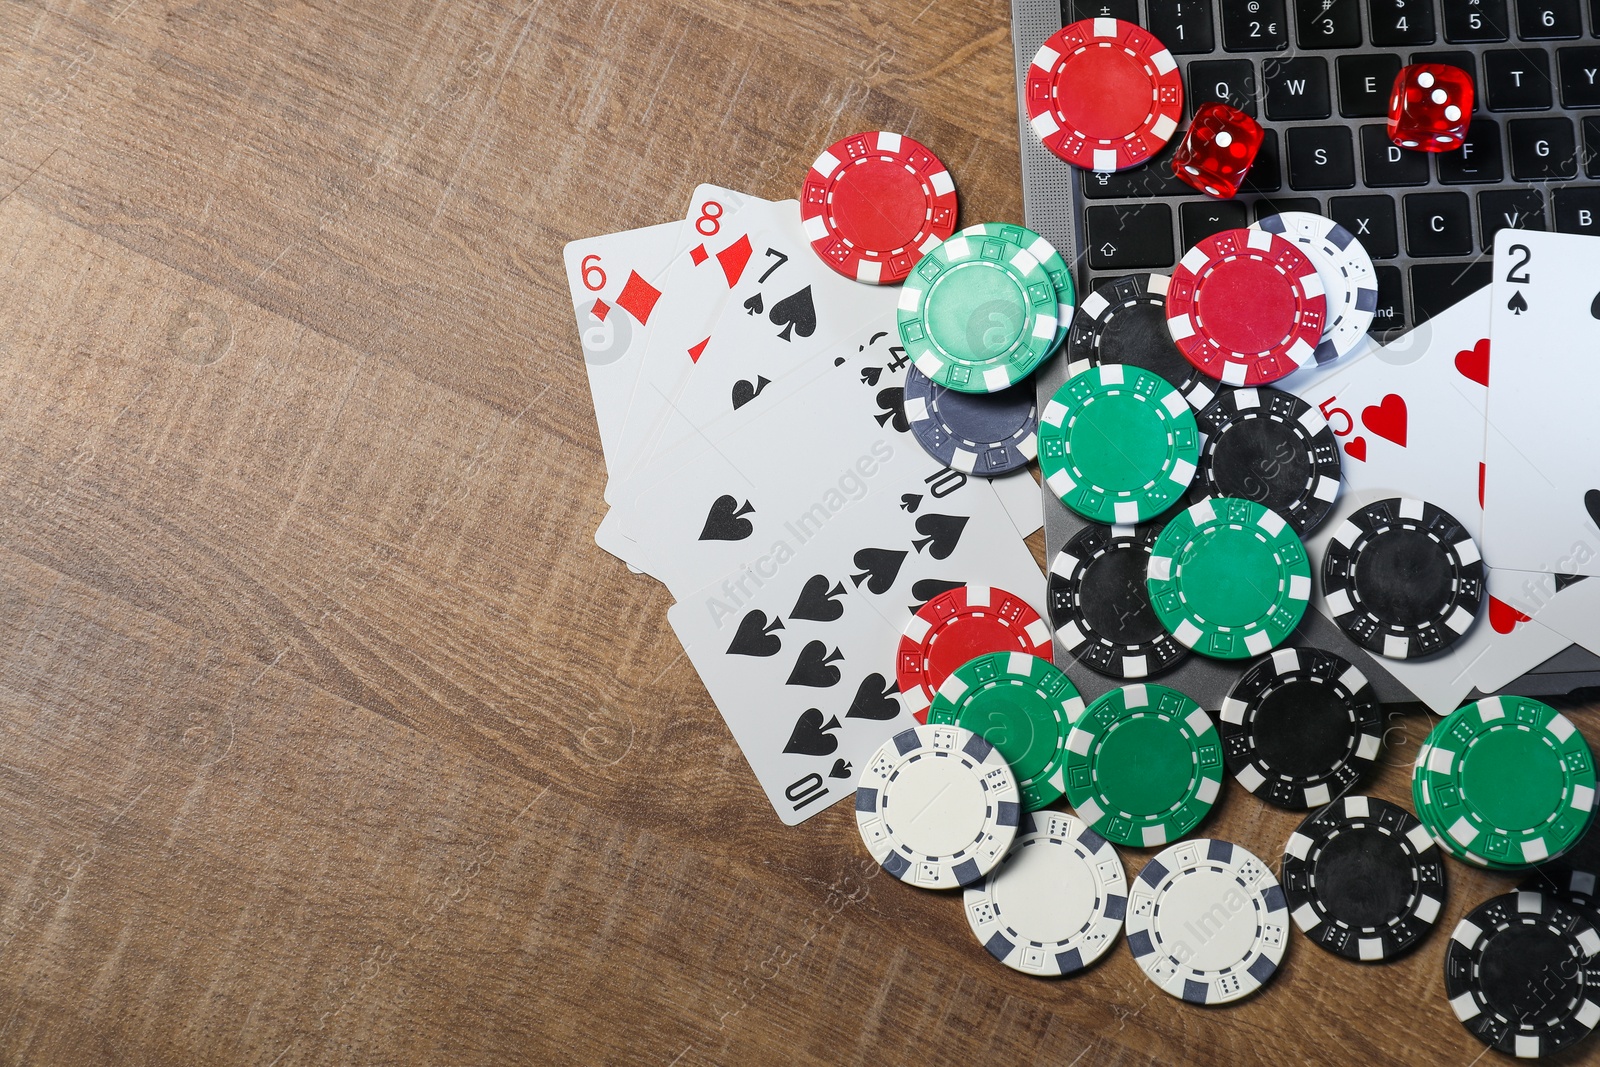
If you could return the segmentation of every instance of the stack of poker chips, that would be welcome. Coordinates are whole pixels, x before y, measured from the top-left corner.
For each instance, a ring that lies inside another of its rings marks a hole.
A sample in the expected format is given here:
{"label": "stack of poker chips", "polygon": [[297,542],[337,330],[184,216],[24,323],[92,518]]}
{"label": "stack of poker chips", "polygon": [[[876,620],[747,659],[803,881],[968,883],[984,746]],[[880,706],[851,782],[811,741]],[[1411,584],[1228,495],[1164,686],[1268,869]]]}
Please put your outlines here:
{"label": "stack of poker chips", "polygon": [[1438,722],[1422,746],[1413,768],[1413,796],[1419,817],[1446,852],[1468,863],[1497,870],[1524,870],[1562,856],[1581,840],[1592,822],[1595,797],[1594,759],[1581,734],[1567,717],[1542,702],[1523,696],[1489,697],[1459,709]]}

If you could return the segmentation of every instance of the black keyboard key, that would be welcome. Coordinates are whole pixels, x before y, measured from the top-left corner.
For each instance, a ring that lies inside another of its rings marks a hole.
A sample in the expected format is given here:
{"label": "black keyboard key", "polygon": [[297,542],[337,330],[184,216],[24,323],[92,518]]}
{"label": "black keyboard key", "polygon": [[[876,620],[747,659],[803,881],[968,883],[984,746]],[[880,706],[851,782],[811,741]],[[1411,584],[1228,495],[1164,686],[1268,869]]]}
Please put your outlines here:
{"label": "black keyboard key", "polygon": [[1445,64],[1459,68],[1468,74],[1473,80],[1476,91],[1476,58],[1472,52],[1463,50],[1439,50],[1413,53],[1411,59],[1412,64]]}
{"label": "black keyboard key", "polygon": [[1392,266],[1375,266],[1378,297],[1372,323],[1368,333],[1382,337],[1392,332],[1397,333],[1404,329],[1406,322],[1402,277],[1400,269]]}
{"label": "black keyboard key", "polygon": [[1220,0],[1223,43],[1227,51],[1279,51],[1288,48],[1288,26],[1284,0]]}
{"label": "black keyboard key", "polygon": [[1430,181],[1429,153],[1402,149],[1390,141],[1384,124],[1370,124],[1361,127],[1360,133],[1363,173],[1367,185],[1374,187],[1391,187],[1425,185]]}
{"label": "black keyboard key", "polygon": [[1215,37],[1211,11],[1211,0],[1148,0],[1149,20],[1147,28],[1174,54],[1209,53],[1215,48]]}
{"label": "black keyboard key", "polygon": [[1085,197],[1090,199],[1137,198],[1193,194],[1195,190],[1176,177],[1172,170],[1172,159],[1179,141],[1176,137],[1146,164],[1116,172],[1082,171],[1082,184]]}
{"label": "black keyboard key", "polygon": [[1298,31],[1297,38],[1299,46],[1304,49],[1353,48],[1361,45],[1360,19],[1356,0],[1295,0]]}
{"label": "black keyboard key", "polygon": [[1509,22],[1505,0],[1441,0],[1445,39],[1452,43],[1506,42],[1509,36],[1508,30]]}
{"label": "black keyboard key", "polygon": [[1180,205],[1180,230],[1184,247],[1189,248],[1203,239],[1222,230],[1243,228],[1249,225],[1245,205],[1237,200],[1219,200],[1207,197],[1207,200],[1186,202]]}
{"label": "black keyboard key", "polygon": [[1387,117],[1388,105],[1394,82],[1403,64],[1399,56],[1384,54],[1353,54],[1337,56],[1336,69],[1340,114],[1346,117]]}
{"label": "black keyboard key", "polygon": [[1378,260],[1395,258],[1399,253],[1399,246],[1394,199],[1386,195],[1335,197],[1330,200],[1328,215],[1358,239],[1371,257]]}
{"label": "black keyboard key", "polygon": [[1492,263],[1483,259],[1469,263],[1442,263],[1414,265],[1411,269],[1412,301],[1415,312],[1414,320],[1416,324],[1425,322],[1492,282]]}
{"label": "black keyboard key", "polygon": [[1432,0],[1368,0],[1371,44],[1381,47],[1431,45],[1435,40]]}
{"label": "black keyboard key", "polygon": [[1204,103],[1215,101],[1225,103],[1245,112],[1253,117],[1257,116],[1254,63],[1246,59],[1239,60],[1197,61],[1188,65],[1188,97],[1191,103],[1191,113]]}
{"label": "black keyboard key", "polygon": [[1355,184],[1355,164],[1350,130],[1343,126],[1311,126],[1291,128],[1285,133],[1288,176],[1290,187],[1302,190],[1337,189],[1350,188]]}
{"label": "black keyboard key", "polygon": [[1555,227],[1557,231],[1569,233],[1600,234],[1600,187],[1569,187],[1556,190],[1553,195]]}
{"label": "black keyboard key", "polygon": [[1587,177],[1600,179],[1600,116],[1586,116],[1582,118],[1583,140],[1583,152],[1584,170]]}
{"label": "black keyboard key", "polygon": [[1465,184],[1498,182],[1503,180],[1504,172],[1499,126],[1493,119],[1473,119],[1467,137],[1460,149],[1434,154],[1437,161],[1439,182],[1443,184]]}
{"label": "black keyboard key", "polygon": [[1279,121],[1321,119],[1331,116],[1331,105],[1327,61],[1319,55],[1279,59],[1267,59],[1262,62],[1263,97],[1267,118]]}
{"label": "black keyboard key", "polygon": [[1312,214],[1322,214],[1320,202],[1315,198],[1288,197],[1290,198],[1264,198],[1256,202],[1251,211],[1255,221],[1285,212],[1293,211],[1306,212]]}
{"label": "black keyboard key", "polygon": [[1577,148],[1574,128],[1570,119],[1558,116],[1545,118],[1511,120],[1507,129],[1512,178],[1517,181],[1543,181],[1575,178],[1577,174]]}
{"label": "black keyboard key", "polygon": [[1089,265],[1093,270],[1118,270],[1167,267],[1174,263],[1172,212],[1166,203],[1149,204],[1109,206],[1091,206],[1085,209],[1086,246]]}
{"label": "black keyboard key", "polygon": [[1242,191],[1256,193],[1274,193],[1282,187],[1282,170],[1278,148],[1278,135],[1276,130],[1269,128],[1263,130],[1263,140],[1256,158],[1241,187]]}
{"label": "black keyboard key", "polygon": [[1515,0],[1516,5],[1518,34],[1522,39],[1531,40],[1568,39],[1580,37],[1582,33],[1582,16],[1579,0]]}
{"label": "black keyboard key", "polygon": [[1503,49],[1483,53],[1484,69],[1483,85],[1488,109],[1495,111],[1544,110],[1552,106],[1551,79],[1547,53],[1540,49]]}
{"label": "black keyboard key", "polygon": [[1403,211],[1405,218],[1406,244],[1408,253],[1414,257],[1428,257],[1470,254],[1472,249],[1471,236],[1471,205],[1467,194],[1456,192],[1410,194],[1404,197]]}
{"label": "black keyboard key", "polygon": [[1099,17],[1110,17],[1133,23],[1140,24],[1137,0],[1063,0],[1062,7],[1063,25],[1083,19]]}
{"label": "black keyboard key", "polygon": [[1477,196],[1482,248],[1485,253],[1492,252],[1494,235],[1503,228],[1543,230],[1547,228],[1543,194],[1538,188],[1484,191]]}
{"label": "black keyboard key", "polygon": [[1558,48],[1557,58],[1562,106],[1568,108],[1600,107],[1600,47],[1590,47]]}

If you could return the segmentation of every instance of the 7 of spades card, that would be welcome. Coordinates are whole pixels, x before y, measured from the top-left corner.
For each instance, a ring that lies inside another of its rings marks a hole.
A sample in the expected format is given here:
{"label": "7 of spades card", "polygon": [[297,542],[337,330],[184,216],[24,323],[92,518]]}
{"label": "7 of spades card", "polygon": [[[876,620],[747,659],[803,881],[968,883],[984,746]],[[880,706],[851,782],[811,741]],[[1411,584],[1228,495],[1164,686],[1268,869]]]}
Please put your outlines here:
{"label": "7 of spades card", "polygon": [[[681,596],[738,569],[796,530],[806,537],[844,513],[869,513],[887,519],[959,503],[966,510],[1005,508],[992,483],[946,467],[916,444],[903,412],[903,383],[907,360],[893,333],[893,312],[885,312],[825,353],[797,367],[774,368],[759,397],[727,412],[618,489],[615,507],[602,526],[609,540],[628,542],[627,556]],[[1031,478],[1022,487],[1038,500]],[[1015,525],[1008,540],[1018,541]]]}

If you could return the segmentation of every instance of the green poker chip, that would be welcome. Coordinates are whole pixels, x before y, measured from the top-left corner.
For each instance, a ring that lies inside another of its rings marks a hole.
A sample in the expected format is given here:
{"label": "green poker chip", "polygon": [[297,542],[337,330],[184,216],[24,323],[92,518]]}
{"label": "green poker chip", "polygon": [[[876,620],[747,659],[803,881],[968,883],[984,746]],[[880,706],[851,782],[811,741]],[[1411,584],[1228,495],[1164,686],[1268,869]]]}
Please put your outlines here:
{"label": "green poker chip", "polygon": [[1498,696],[1468,704],[1445,717],[1430,734],[1414,766],[1413,791],[1423,822],[1450,852],[1479,865],[1504,870],[1520,870],[1554,859],[1572,848],[1588,830],[1594,811],[1596,779],[1592,752],[1570,719],[1541,701],[1519,696]]}
{"label": "green poker chip", "polygon": [[1303,617],[1311,592],[1310,568],[1304,545],[1283,517],[1257,503],[1239,498],[1218,497],[1200,501],[1169,521],[1157,539],[1148,564],[1147,584],[1157,617],[1182,645],[1205,655],[1227,660],[1263,655],[1286,639]]}
{"label": "green poker chip", "polygon": [[1105,524],[1132,525],[1163,513],[1188,489],[1200,455],[1200,433],[1188,401],[1160,376],[1130,364],[1105,363],[1072,376],[1057,390],[1041,414],[1038,435],[1038,456],[1045,482],[1066,506],[1091,520]]}
{"label": "green poker chip", "polygon": [[1209,716],[1196,702],[1173,688],[1146,683],[1112,690],[1090,704],[1068,735],[1066,765],[1066,795],[1079,817],[1112,842],[1133,847],[1157,847],[1189,833],[1210,810],[1220,792],[1224,764],[1220,738]]}
{"label": "green poker chip", "polygon": [[1002,391],[1032,373],[1056,346],[1059,308],[1055,285],[1036,257],[998,236],[967,228],[931,249],[916,265],[902,287],[897,313],[898,332],[907,354],[921,372],[936,383],[959,392],[986,393]]}
{"label": "green poker chip", "polygon": [[1075,720],[1084,711],[1084,702],[1068,676],[1046,659],[1021,652],[997,652],[973,658],[951,673],[937,691],[928,713],[928,724],[958,725],[982,737],[999,751],[1017,777],[1025,809],[1035,812],[1063,796],[1066,739]]}
{"label": "green poker chip", "polygon": [[1055,292],[1058,306],[1056,337],[1050,351],[1058,349],[1070,330],[1076,306],[1075,290],[1071,274],[1063,258],[1052,243],[1037,233],[1025,227],[1007,223],[987,223],[973,226],[962,232],[977,233],[997,237],[1034,257],[1050,279]]}

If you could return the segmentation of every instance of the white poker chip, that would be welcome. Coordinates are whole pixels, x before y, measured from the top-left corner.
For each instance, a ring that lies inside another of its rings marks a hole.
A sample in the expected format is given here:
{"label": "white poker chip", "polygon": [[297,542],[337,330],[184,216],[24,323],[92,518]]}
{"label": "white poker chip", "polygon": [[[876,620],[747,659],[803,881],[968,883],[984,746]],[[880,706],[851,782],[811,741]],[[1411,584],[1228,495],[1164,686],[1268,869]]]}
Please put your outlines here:
{"label": "white poker chip", "polygon": [[1195,1004],[1220,1004],[1240,999],[1258,990],[1275,974],[1285,951],[1290,919],[1284,892],[1266,864],[1243,847],[1215,839],[1189,839],[1166,848],[1151,859],[1130,886],[1126,925],[1128,942],[1135,959],[1149,978],[1168,994]]}
{"label": "white poker chip", "polygon": [[1293,242],[1315,266],[1325,292],[1327,306],[1323,337],[1314,354],[1315,365],[1321,366],[1349,353],[1368,332],[1376,310],[1378,298],[1375,270],[1370,257],[1358,239],[1345,228],[1327,217],[1309,212],[1289,211],[1262,219],[1251,227],[1274,233]]}
{"label": "white poker chip", "polygon": [[1047,810],[1025,815],[1015,840],[1003,863],[980,884],[965,889],[964,906],[970,929],[991,955],[1010,968],[1036,976],[1068,975],[1085,967],[1107,953],[1123,926],[1127,887],[1123,866],[1112,844],[1070,814]]}
{"label": "white poker chip", "polygon": [[1013,841],[1023,811],[1016,777],[998,751],[980,736],[956,725],[925,725],[906,730],[885,741],[862,770],[856,792],[857,827],[870,853],[893,877],[924,888],[947,889],[973,884],[996,867]]}

